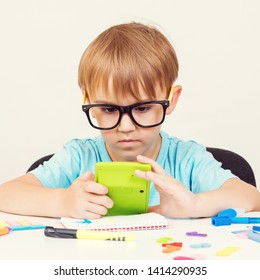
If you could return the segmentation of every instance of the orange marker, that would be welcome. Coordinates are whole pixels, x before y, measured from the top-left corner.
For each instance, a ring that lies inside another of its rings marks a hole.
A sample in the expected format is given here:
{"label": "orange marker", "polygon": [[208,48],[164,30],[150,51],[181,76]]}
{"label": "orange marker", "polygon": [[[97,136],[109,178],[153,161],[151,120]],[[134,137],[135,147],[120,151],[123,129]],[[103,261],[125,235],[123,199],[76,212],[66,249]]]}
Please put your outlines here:
{"label": "orange marker", "polygon": [[8,234],[10,231],[11,230],[7,227],[1,227],[0,230],[0,236]]}
{"label": "orange marker", "polygon": [[166,245],[166,247],[161,251],[164,253],[168,253],[181,250],[181,247],[177,246],[170,245]]}

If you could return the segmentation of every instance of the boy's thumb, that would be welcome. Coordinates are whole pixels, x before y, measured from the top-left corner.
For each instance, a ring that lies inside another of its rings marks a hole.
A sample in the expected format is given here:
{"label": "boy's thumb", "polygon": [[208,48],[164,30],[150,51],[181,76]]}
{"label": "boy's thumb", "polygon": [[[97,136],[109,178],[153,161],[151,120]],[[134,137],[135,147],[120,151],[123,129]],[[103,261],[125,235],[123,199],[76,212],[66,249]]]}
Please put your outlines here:
{"label": "boy's thumb", "polygon": [[80,175],[77,179],[77,180],[84,181],[94,181],[94,177],[95,177],[93,173],[89,171],[87,172],[86,172]]}

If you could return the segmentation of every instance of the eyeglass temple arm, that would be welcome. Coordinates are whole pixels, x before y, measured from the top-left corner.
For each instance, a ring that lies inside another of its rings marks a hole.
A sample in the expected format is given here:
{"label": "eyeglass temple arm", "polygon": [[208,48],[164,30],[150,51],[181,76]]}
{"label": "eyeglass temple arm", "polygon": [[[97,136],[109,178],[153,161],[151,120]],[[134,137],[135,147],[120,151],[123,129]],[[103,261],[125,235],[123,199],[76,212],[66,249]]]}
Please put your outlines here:
{"label": "eyeglass temple arm", "polygon": [[87,100],[87,95],[85,89],[83,92],[83,104],[81,105],[85,105]]}
{"label": "eyeglass temple arm", "polygon": [[171,89],[169,95],[168,100],[171,104],[171,102],[174,92],[174,84],[172,84]]}

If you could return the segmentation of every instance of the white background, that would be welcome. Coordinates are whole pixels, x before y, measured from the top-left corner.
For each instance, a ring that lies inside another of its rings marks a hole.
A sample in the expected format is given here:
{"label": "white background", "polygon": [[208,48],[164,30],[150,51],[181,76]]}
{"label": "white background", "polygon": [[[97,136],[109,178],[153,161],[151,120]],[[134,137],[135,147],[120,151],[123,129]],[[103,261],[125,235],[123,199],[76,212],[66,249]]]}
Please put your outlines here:
{"label": "white background", "polygon": [[195,0],[108,0],[34,0],[0,0],[0,125],[1,129],[0,156],[0,183],[25,173],[30,164],[43,155],[54,153],[61,148],[62,144],[73,138],[93,137],[99,133],[90,128],[84,115],[81,111],[81,93],[77,84],[77,73],[79,60],[87,45],[103,30],[113,25],[133,21],[148,23],[159,27],[173,43],[179,59],[180,69],[178,83],[183,86],[183,93],[175,112],[168,118],[162,129],[170,134],[187,140],[192,139],[207,146],[229,149],[245,157],[253,168],[258,182],[260,182],[259,137],[260,71],[260,2],[256,0]]}

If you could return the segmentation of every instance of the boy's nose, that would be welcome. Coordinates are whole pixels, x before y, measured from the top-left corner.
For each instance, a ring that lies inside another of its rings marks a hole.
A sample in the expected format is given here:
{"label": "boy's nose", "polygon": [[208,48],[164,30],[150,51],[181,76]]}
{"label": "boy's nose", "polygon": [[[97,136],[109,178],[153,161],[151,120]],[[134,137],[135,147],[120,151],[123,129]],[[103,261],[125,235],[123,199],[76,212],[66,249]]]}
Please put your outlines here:
{"label": "boy's nose", "polygon": [[131,131],[135,129],[136,127],[135,125],[128,114],[124,113],[121,118],[120,122],[118,126],[118,130],[121,131],[125,131],[123,132],[130,131]]}

